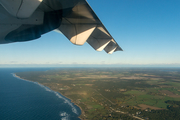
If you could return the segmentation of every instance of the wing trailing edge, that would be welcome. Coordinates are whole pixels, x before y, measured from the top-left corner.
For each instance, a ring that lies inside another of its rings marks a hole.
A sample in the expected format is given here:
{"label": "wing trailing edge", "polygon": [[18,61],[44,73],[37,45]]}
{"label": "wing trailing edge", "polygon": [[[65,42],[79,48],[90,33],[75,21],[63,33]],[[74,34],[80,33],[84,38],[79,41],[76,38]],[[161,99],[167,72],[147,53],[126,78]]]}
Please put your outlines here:
{"label": "wing trailing edge", "polygon": [[80,2],[72,8],[72,12],[68,15],[63,17],[61,25],[57,30],[61,31],[73,44],[78,45],[82,45],[86,42],[90,44],[96,51],[102,51],[103,49],[109,54],[111,54],[116,51],[122,51],[121,47],[119,46],[110,34],[106,29],[102,23],[94,12],[86,1],[82,1]]}
{"label": "wing trailing edge", "polygon": [[86,41],[93,48],[97,51],[106,50],[104,51],[110,54],[116,51],[122,51],[122,50],[111,35],[104,26],[100,20],[92,9],[86,1],[87,0],[15,0],[17,1],[11,0],[0,0],[0,29],[1,27],[0,34],[0,44],[3,44],[17,42],[22,42],[34,40],[40,38],[42,35],[54,30],[58,31],[64,34],[73,44],[78,45],[83,45]]}

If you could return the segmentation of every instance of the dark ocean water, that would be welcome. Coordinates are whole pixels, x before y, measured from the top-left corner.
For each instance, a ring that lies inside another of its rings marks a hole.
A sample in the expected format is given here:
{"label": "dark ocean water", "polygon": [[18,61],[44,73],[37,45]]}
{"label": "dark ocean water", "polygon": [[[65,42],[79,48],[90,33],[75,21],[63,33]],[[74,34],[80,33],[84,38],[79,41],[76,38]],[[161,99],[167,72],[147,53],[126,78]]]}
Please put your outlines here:
{"label": "dark ocean water", "polygon": [[0,120],[81,120],[77,117],[81,114],[81,110],[68,99],[63,96],[57,92],[53,91],[46,87],[33,82],[31,82],[19,79],[13,76],[12,72],[13,73],[24,71],[44,71],[52,68],[0,68]]}

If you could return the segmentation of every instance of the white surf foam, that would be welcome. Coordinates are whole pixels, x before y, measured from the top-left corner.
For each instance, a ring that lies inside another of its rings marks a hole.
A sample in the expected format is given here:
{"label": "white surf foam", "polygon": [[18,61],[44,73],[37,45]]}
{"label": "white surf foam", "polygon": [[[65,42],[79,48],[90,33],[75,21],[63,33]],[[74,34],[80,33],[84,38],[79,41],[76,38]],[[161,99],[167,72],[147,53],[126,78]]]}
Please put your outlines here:
{"label": "white surf foam", "polygon": [[28,82],[32,82],[32,83],[34,82],[24,79],[20,78],[17,76],[15,75],[17,74],[11,73],[13,76],[14,77],[20,80],[23,80]]}
{"label": "white surf foam", "polygon": [[67,103],[70,107],[71,105],[72,111],[72,112],[78,115],[77,109],[74,107],[73,103],[72,103],[61,95],[57,92],[53,92],[55,93],[58,98],[59,96],[59,98],[64,100],[64,103]]}
{"label": "white surf foam", "polygon": [[38,83],[39,82],[35,82],[24,79],[17,77],[16,74],[12,73],[12,75],[18,79],[28,81],[26,82],[31,82],[38,85],[43,88],[47,91],[49,92],[53,92],[57,97],[64,100],[64,103],[67,103],[70,107],[71,105],[72,111],[72,112],[78,115],[78,114],[77,110],[73,104],[72,102],[71,104],[71,101],[67,99],[63,96],[57,92],[55,91],[53,91],[49,88],[43,85]]}
{"label": "white surf foam", "polygon": [[34,82],[34,84],[36,84],[43,88],[47,91],[50,92],[55,92],[53,91],[49,88],[43,85],[38,83],[39,82]]}
{"label": "white surf foam", "polygon": [[65,112],[61,112],[63,113],[60,113],[61,118],[62,116],[61,120],[69,120],[69,116],[71,116]]}

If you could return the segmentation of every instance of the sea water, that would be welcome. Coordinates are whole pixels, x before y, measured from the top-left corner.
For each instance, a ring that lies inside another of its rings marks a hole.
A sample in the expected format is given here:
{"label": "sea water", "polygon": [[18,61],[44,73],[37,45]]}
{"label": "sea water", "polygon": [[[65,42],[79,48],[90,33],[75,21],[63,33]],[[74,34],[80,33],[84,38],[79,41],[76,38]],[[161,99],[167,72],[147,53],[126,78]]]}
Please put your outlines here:
{"label": "sea water", "polygon": [[75,105],[67,98],[61,95],[60,93],[53,91],[47,87],[37,83],[38,82],[33,82],[20,79],[15,77],[13,73],[19,72],[30,71],[43,71],[48,70],[53,68],[0,68],[0,120],[81,120],[77,117],[81,114],[81,112],[80,108]]}

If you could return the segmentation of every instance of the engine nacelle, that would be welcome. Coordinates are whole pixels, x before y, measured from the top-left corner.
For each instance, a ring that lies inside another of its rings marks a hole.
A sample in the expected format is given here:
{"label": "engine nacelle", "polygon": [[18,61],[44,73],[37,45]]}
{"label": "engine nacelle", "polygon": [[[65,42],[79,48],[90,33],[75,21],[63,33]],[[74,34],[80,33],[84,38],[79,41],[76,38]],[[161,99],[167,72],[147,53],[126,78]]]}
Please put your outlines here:
{"label": "engine nacelle", "polygon": [[59,27],[61,23],[62,19],[62,10],[60,10],[56,11],[48,12],[44,13],[44,20],[43,24],[39,25],[29,25],[25,24],[20,26],[20,27],[15,30],[11,31],[10,33],[6,35],[5,40],[7,41],[16,42],[20,42],[32,40],[36,39],[41,37],[41,35],[51,31]]}

